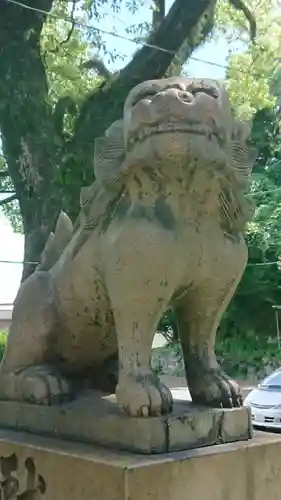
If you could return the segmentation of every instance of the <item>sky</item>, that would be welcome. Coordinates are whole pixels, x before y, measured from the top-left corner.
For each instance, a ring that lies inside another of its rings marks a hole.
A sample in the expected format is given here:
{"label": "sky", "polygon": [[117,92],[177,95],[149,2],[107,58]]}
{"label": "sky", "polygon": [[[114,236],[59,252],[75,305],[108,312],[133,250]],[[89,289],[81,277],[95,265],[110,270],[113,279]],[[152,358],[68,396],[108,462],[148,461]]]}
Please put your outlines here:
{"label": "sky", "polygon": [[[24,235],[14,233],[12,228],[7,218],[0,212],[0,308],[4,305],[13,303],[20,283],[22,268],[21,264],[1,263],[1,261],[17,261],[22,262],[23,258],[24,242]],[[193,60],[192,59],[186,67],[189,76],[196,77],[204,77],[218,79],[223,79],[225,75],[225,69],[216,65],[226,66],[229,48],[225,40],[221,39],[206,44],[194,53],[194,57],[216,64],[207,64]],[[139,13],[133,16],[126,11],[126,14],[122,11],[115,15],[109,14],[97,27],[109,31],[115,30],[118,34],[128,36],[125,30],[126,26],[130,26],[134,23],[138,24],[149,19],[150,14],[148,9],[142,9]],[[118,69],[128,62],[134,53],[139,47],[135,44],[128,41],[119,39],[108,35],[105,38],[105,42],[109,50],[115,50],[124,55],[124,60],[108,65],[109,69],[114,70]],[[122,20],[126,18],[126,23]],[[171,4],[171,0],[167,2]]]}

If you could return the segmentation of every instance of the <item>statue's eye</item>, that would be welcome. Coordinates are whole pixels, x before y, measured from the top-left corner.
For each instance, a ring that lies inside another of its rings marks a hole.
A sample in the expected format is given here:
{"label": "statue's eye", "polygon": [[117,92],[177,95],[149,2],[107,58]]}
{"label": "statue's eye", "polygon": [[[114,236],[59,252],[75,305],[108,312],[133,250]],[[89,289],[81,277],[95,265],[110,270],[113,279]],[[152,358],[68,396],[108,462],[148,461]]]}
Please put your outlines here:
{"label": "statue's eye", "polygon": [[216,99],[220,96],[219,95],[217,89],[210,87],[195,87],[189,90],[194,95],[198,93],[204,93]]}
{"label": "statue's eye", "polygon": [[155,96],[157,92],[156,90],[150,89],[143,89],[143,91],[141,91],[136,95],[132,101],[132,107],[136,105],[137,103],[143,99],[147,98],[151,98]]}

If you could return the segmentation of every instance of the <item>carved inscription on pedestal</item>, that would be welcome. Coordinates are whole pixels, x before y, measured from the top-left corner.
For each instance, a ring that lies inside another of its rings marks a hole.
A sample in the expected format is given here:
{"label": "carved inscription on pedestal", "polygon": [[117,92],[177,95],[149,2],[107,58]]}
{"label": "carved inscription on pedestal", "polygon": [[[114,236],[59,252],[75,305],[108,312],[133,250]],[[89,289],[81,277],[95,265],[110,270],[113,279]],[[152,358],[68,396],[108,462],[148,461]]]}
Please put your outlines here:
{"label": "carved inscription on pedestal", "polygon": [[0,500],[39,500],[43,499],[44,494],[46,491],[46,482],[42,475],[37,473],[36,466],[33,459],[29,457],[24,461],[24,468],[25,478],[19,477],[20,472],[19,469],[19,459],[15,453],[8,456],[0,457]]}

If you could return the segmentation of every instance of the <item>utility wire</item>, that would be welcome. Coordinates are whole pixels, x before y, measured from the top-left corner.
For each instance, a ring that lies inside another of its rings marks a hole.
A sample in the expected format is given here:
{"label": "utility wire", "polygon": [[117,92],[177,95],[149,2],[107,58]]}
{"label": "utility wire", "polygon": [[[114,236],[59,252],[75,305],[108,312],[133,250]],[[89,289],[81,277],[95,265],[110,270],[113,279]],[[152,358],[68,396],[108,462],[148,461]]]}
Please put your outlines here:
{"label": "utility wire", "polygon": [[[38,265],[39,263],[40,262],[28,261],[16,261],[4,260],[0,260],[0,264],[10,264],[29,265]],[[281,260],[279,261],[266,262],[258,263],[248,263],[247,266],[262,266],[277,265],[277,264],[281,265]]]}
{"label": "utility wire", "polygon": [[254,263],[248,263],[247,266],[265,266],[276,265],[280,265],[281,263],[281,261],[273,261],[271,262]]}
{"label": "utility wire", "polygon": [[28,265],[26,264],[31,265],[35,265],[39,264],[39,262],[31,261],[16,261],[4,260],[0,260],[0,264],[13,264]]}
{"label": "utility wire", "polygon": [[[132,43],[161,51],[167,53],[171,54],[176,57],[177,53],[159,46],[154,45],[143,41],[136,38],[131,38],[124,35],[121,35],[112,31],[105,30],[92,25],[87,24],[83,22],[72,18],[68,16],[60,16],[51,12],[39,8],[26,5],[16,0],[3,0],[7,3],[13,4],[28,10],[31,10],[40,13],[57,20],[62,20],[70,23],[73,25],[93,31],[99,32],[103,34],[109,35],[119,39],[125,40]],[[191,60],[213,66],[228,70],[228,66],[226,65],[206,60],[193,56],[189,56],[187,60]],[[249,75],[249,71],[240,69],[238,71],[241,73]],[[251,76],[255,76],[254,74]]]}
{"label": "utility wire", "polygon": [[129,41],[133,43],[141,45],[167,53],[174,55],[176,55],[176,53],[167,49],[135,39],[132,39],[123,35],[118,34],[112,31],[108,31],[79,21],[67,16],[60,16],[51,12],[45,10],[30,6],[24,4],[15,0],[5,0],[5,2],[19,6],[28,10],[31,10],[45,15],[52,18],[59,20],[63,20],[71,23],[77,26],[90,30],[95,31],[115,37],[124,40]]}
{"label": "utility wire", "polygon": [[[257,196],[261,195],[270,194],[281,191],[281,187],[270,190],[269,190],[253,192],[245,193],[245,196]],[[0,195],[3,194],[13,194],[17,193],[13,190],[6,191],[0,189]],[[1,198],[0,200],[1,202]]]}

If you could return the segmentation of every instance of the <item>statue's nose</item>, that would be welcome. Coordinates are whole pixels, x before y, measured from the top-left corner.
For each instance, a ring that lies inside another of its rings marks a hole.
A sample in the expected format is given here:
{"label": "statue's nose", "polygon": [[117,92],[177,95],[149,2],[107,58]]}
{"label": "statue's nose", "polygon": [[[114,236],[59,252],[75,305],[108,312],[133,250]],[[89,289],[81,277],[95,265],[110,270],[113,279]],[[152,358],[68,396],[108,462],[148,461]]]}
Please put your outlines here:
{"label": "statue's nose", "polygon": [[185,119],[190,111],[191,107],[193,108],[192,104],[194,103],[194,96],[189,92],[185,90],[171,88],[162,91],[155,95],[151,102],[150,111],[150,120],[168,119],[169,117],[173,117],[177,119]]}
{"label": "statue's nose", "polygon": [[159,92],[155,97],[155,101],[164,99],[175,100],[180,101],[184,103],[191,103],[194,101],[194,97],[191,92],[184,90],[172,88]]}

